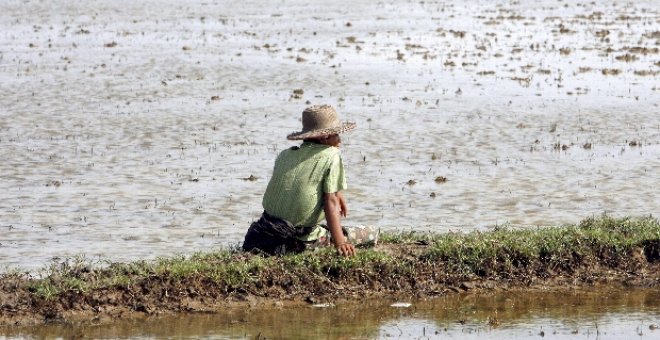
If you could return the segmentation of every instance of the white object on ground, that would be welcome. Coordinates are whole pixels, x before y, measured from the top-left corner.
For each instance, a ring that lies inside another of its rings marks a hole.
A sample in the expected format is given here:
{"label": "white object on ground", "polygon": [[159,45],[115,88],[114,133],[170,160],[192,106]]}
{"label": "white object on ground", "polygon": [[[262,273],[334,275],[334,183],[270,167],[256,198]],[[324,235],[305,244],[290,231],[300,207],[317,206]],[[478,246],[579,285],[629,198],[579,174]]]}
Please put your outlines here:
{"label": "white object on ground", "polygon": [[408,308],[412,306],[412,304],[410,303],[401,302],[397,302],[390,305],[390,307],[401,308]]}

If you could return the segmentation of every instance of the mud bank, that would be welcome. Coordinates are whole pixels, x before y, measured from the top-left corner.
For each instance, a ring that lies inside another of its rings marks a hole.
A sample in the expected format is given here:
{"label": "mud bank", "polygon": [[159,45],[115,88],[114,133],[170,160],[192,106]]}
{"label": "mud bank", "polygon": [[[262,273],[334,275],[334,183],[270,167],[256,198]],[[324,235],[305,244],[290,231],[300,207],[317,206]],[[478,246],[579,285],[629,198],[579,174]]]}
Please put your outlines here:
{"label": "mud bank", "polygon": [[587,219],[576,225],[530,230],[509,230],[501,228],[492,231],[454,234],[387,233],[377,247],[362,250],[353,258],[341,258],[330,249],[272,258],[230,250],[148,262],[118,263],[102,266],[80,259],[73,259],[53,266],[39,276],[17,273],[0,275],[0,325],[25,325],[58,322],[107,322],[118,319],[182,312],[213,312],[233,307],[284,304],[315,304],[389,296],[427,298],[468,291],[529,289],[538,290],[554,290],[595,285],[660,287],[660,223],[653,218],[621,219],[602,217]]}

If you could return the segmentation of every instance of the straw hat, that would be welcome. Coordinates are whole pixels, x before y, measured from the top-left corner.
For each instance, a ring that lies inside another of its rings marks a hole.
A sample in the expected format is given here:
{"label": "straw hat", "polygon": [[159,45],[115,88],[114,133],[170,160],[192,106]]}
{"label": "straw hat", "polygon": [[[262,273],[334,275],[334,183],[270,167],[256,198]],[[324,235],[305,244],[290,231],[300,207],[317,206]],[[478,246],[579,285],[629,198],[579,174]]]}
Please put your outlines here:
{"label": "straw hat", "polygon": [[302,114],[303,131],[288,134],[287,139],[292,140],[300,140],[312,138],[316,138],[347,132],[355,128],[356,124],[352,122],[340,122],[338,115],[332,106],[328,105],[321,105],[317,106],[312,106],[305,109]]}

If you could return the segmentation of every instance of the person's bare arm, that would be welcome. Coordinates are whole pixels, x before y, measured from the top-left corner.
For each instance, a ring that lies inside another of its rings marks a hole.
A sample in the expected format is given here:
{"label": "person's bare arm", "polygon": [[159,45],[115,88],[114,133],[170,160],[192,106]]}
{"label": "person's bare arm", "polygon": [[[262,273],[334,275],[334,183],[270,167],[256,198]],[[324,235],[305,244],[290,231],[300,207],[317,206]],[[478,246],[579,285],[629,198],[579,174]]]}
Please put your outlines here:
{"label": "person's bare arm", "polygon": [[[355,254],[355,247],[347,241],[344,235],[341,227],[340,214],[342,207],[343,196],[336,193],[326,193],[324,196],[324,210],[326,221],[332,237],[335,247],[340,254],[346,256],[351,256]],[[343,203],[345,207],[345,201]]]}
{"label": "person's bare arm", "polygon": [[342,216],[347,218],[348,212],[347,204],[342,192],[340,191],[335,193],[339,200],[340,214]]}

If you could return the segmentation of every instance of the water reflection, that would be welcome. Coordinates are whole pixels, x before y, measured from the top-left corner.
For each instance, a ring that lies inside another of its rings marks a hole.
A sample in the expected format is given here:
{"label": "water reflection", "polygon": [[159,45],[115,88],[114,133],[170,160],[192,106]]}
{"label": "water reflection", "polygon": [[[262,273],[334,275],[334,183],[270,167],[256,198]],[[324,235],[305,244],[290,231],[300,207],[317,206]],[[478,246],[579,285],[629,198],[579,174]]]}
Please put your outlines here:
{"label": "water reflection", "polygon": [[553,339],[624,339],[641,337],[651,339],[660,337],[660,330],[651,329],[660,323],[660,292],[656,289],[613,289],[600,288],[552,292],[506,292],[447,296],[424,301],[411,301],[411,308],[394,308],[389,306],[395,301],[375,301],[357,304],[343,303],[331,308],[295,307],[230,309],[214,314],[207,314],[160,317],[137,321],[124,321],[106,325],[63,326],[53,325],[27,329],[10,328],[0,329],[0,334],[6,338],[74,337],[95,338],[206,338],[253,339],[260,336],[271,339],[352,339],[399,338],[412,339],[437,338],[478,339],[485,336],[491,339],[507,339],[546,336]]}

